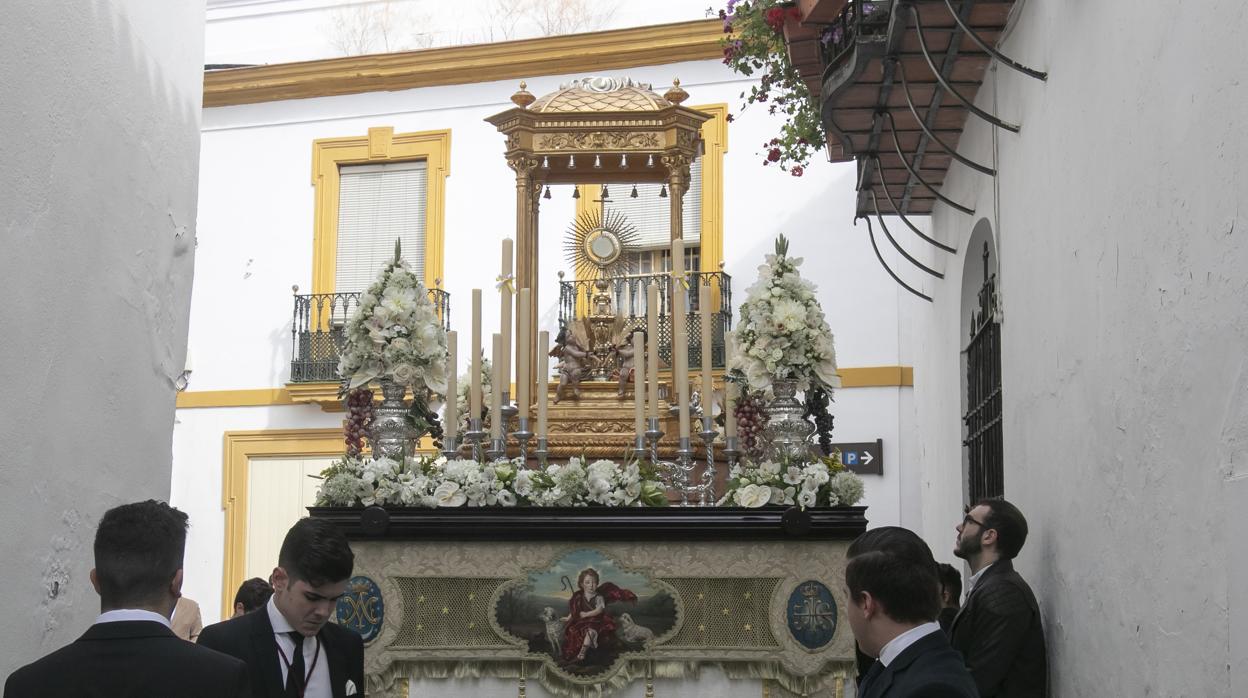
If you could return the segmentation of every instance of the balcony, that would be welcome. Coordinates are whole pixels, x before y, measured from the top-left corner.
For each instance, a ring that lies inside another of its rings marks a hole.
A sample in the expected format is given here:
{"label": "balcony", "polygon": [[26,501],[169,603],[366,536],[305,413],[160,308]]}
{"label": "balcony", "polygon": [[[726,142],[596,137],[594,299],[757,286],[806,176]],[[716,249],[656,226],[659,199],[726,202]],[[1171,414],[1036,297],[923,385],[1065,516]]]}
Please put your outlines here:
{"label": "balcony", "polygon": [[[337,370],[341,350],[345,342],[344,333],[347,321],[359,306],[362,292],[346,293],[295,295],[292,328],[292,353],[290,379],[287,387],[296,402],[315,402],[327,407],[336,405],[338,385],[340,380]],[[427,293],[437,315],[448,330],[450,326],[450,294],[440,289],[430,289]]]}
{"label": "balcony", "polygon": [[[651,282],[657,283],[659,291],[658,324],[659,328],[659,356],[669,368],[672,360],[671,306],[673,281],[669,273],[645,275],[631,275],[605,279],[615,314],[624,318],[624,326],[628,331],[645,330],[648,308],[647,290]],[[692,272],[687,275],[690,287],[686,300],[689,369],[700,370],[702,366],[701,318],[697,289],[706,283],[711,287],[712,308],[711,369],[723,371],[725,335],[731,328],[732,318],[731,277],[723,272]],[[596,279],[560,281],[559,318],[561,325],[587,316],[590,311]]]}

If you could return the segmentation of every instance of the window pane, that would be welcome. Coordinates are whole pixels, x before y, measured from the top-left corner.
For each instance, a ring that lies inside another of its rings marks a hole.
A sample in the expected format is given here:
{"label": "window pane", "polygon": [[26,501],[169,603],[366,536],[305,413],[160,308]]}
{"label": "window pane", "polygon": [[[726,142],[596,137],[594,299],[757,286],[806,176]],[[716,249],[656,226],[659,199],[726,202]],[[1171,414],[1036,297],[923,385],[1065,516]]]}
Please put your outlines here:
{"label": "window pane", "polygon": [[418,278],[423,278],[425,249],[427,170],[425,161],[341,167],[335,292],[364,291],[375,279],[379,271],[393,256],[395,239],[401,239],[403,255]]}

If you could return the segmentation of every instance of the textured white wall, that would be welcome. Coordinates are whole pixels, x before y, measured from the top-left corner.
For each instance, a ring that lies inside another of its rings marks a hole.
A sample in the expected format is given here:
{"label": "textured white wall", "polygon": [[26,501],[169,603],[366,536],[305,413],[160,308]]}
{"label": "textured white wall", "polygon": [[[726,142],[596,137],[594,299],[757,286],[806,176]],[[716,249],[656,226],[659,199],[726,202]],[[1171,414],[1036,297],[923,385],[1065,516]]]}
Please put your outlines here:
{"label": "textured white wall", "polygon": [[[1241,539],[1248,472],[1248,280],[1248,244],[1241,207],[1248,153],[1239,125],[1248,95],[1232,68],[1248,60],[1241,34],[1248,21],[1244,4],[1228,0],[1189,8],[1171,3],[1025,3],[1003,48],[1008,55],[1051,72],[1045,84],[1000,68],[980,93],[979,104],[1023,125],[1021,135],[999,134],[999,201],[988,178],[955,166],[943,191],[993,223],[1002,262],[1005,493],[1027,513],[1033,534],[1019,560],[1045,611],[1054,696],[1087,695],[1112,685],[1115,695],[1246,695],[1245,547]],[[916,404],[923,445],[925,533],[937,548],[951,546],[960,472],[958,354],[961,320],[961,258],[947,260],[948,277],[924,321],[931,340],[916,361]],[[963,246],[976,220],[944,209],[933,219],[936,233]],[[962,152],[981,161],[992,158],[992,133],[973,117],[962,141]]]}
{"label": "textured white wall", "polygon": [[0,522],[7,533],[0,542],[3,563],[5,632],[0,635],[0,675],[78,637],[100,610],[88,580],[95,526],[104,510],[121,502],[169,497],[174,381],[183,368],[193,264],[201,91],[203,6],[192,3],[155,3],[138,0],[20,0],[6,3],[0,29],[0,124],[6,163],[0,178],[0,369],[4,395],[0,408]]}

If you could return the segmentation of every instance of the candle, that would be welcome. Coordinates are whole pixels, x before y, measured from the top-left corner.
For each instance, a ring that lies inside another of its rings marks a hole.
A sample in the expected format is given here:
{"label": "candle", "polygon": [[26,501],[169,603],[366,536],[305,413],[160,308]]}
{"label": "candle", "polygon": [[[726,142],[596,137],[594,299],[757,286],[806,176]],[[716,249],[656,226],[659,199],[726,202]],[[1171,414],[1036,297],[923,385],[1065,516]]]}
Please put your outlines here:
{"label": "candle", "polygon": [[541,358],[537,361],[538,378],[537,423],[537,429],[536,433],[538,438],[547,438],[547,414],[550,372],[549,367],[550,340],[548,331],[539,331],[538,345]]}
{"label": "candle", "polygon": [[641,332],[634,332],[633,337],[634,384],[635,432],[638,437],[642,436],[645,431],[645,396],[644,385],[645,367],[644,340]]}
{"label": "candle", "polygon": [[[649,417],[657,419],[659,415],[658,384],[658,368],[659,364],[658,347],[659,329],[658,324],[659,302],[659,288],[657,282],[651,281],[647,291],[647,322],[648,348],[649,354],[646,361],[648,388]],[[640,370],[637,374],[640,380]]]}
{"label": "candle", "polygon": [[713,388],[711,332],[712,315],[710,311],[711,305],[711,289],[709,284],[700,284],[699,289],[699,311],[701,323],[701,403],[703,411],[703,417],[713,417]]}
{"label": "candle", "polygon": [[482,419],[482,340],[482,289],[472,289],[472,317],[470,370],[469,419]]}
{"label": "candle", "polygon": [[725,419],[725,439],[737,437],[737,425],[735,413],[737,386],[726,380],[731,363],[732,353],[732,343],[731,338],[726,332],[725,341],[725,370],[724,393]]}
{"label": "candle", "polygon": [[518,418],[527,419],[530,413],[530,359],[531,343],[529,334],[530,328],[527,320],[530,315],[530,304],[531,292],[529,288],[523,288],[519,290],[517,307],[517,360],[516,373]]}
{"label": "candle", "polygon": [[501,333],[493,333],[492,337],[493,343],[493,388],[491,392],[490,422],[491,420],[490,434],[492,439],[502,439],[503,427],[503,420],[501,412],[501,395],[502,373],[500,355],[503,351]]}
{"label": "candle", "polygon": [[454,440],[458,432],[458,414],[457,393],[458,389],[457,380],[457,332],[452,331],[447,333],[448,356],[447,365],[448,369],[444,431],[447,442]]}
{"label": "candle", "polygon": [[681,281],[684,277],[683,240],[677,239],[671,241],[671,260],[673,272],[672,316],[673,358],[673,379],[678,398],[679,438],[689,439],[690,431],[688,365],[688,343],[686,321],[686,289]]}
{"label": "candle", "polygon": [[500,291],[500,327],[502,344],[501,351],[496,354],[495,362],[499,367],[501,379],[495,388],[509,393],[511,380],[510,359],[512,331],[512,287],[509,280],[514,279],[513,262],[513,239],[507,238],[502,241],[502,263]]}

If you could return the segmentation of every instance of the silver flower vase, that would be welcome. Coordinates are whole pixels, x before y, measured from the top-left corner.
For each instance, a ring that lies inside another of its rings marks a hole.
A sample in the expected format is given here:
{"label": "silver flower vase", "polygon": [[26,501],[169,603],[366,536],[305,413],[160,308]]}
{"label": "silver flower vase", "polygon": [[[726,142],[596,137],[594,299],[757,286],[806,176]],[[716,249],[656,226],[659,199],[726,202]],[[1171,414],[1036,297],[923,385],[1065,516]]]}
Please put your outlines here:
{"label": "silver flower vase", "polygon": [[372,422],[369,431],[369,439],[372,449],[373,459],[387,458],[401,462],[407,456],[414,452],[415,440],[420,437],[407,421],[409,406],[404,398],[407,387],[389,379],[380,379],[379,383],[383,395],[380,405],[375,408]]}
{"label": "silver flower vase", "polygon": [[797,387],[796,381],[788,380],[778,380],[773,383],[774,398],[767,404],[765,410],[769,420],[763,432],[763,436],[766,447],[766,457],[774,462],[803,462],[809,459],[809,439],[816,428],[804,418],[805,409],[801,402],[796,399]]}

